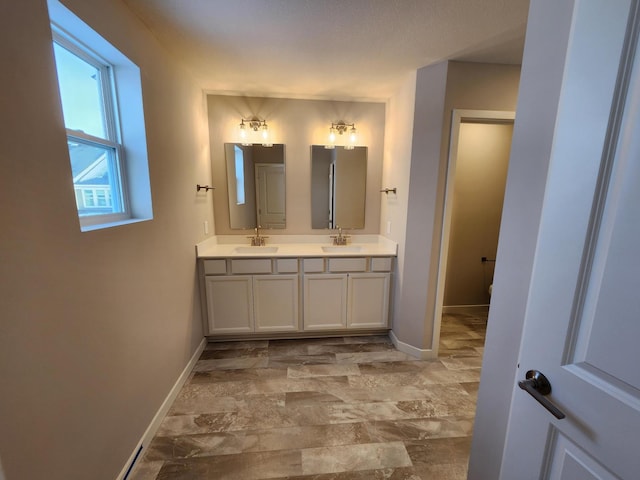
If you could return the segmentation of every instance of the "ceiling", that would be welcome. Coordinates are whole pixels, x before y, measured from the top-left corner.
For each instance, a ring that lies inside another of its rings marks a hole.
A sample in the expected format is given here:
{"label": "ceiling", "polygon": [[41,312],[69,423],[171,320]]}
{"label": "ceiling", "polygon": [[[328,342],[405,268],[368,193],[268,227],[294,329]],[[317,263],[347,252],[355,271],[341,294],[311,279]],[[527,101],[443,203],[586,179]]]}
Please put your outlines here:
{"label": "ceiling", "polygon": [[389,98],[407,74],[419,68],[445,60],[516,64],[521,63],[529,0],[124,0],[169,51],[182,62],[206,91],[254,96],[285,96],[291,98],[315,98],[345,100],[383,100]]}

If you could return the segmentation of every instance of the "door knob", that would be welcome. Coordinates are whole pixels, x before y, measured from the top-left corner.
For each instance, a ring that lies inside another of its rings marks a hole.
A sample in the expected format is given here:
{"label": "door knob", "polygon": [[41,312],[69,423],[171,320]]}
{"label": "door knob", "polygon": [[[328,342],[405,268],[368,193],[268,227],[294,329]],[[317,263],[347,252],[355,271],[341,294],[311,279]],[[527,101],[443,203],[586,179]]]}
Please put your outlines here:
{"label": "door knob", "polygon": [[532,396],[557,419],[561,419],[565,418],[565,414],[559,409],[547,398],[545,396],[551,393],[551,385],[547,378],[540,372],[536,370],[530,370],[526,372],[525,380],[518,382],[518,386]]}

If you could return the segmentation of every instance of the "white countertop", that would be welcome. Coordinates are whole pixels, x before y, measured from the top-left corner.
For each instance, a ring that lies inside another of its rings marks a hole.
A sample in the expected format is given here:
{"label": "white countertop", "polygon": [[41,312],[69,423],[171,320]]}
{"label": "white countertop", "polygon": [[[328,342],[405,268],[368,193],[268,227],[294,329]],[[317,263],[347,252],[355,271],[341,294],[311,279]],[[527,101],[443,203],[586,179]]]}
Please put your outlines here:
{"label": "white countertop", "polygon": [[251,247],[249,238],[245,235],[224,235],[212,237],[196,245],[197,258],[241,257],[324,257],[347,256],[351,257],[366,256],[397,256],[397,243],[379,235],[350,235],[347,246],[334,246],[329,235],[273,235],[265,234],[266,242],[265,247]]}

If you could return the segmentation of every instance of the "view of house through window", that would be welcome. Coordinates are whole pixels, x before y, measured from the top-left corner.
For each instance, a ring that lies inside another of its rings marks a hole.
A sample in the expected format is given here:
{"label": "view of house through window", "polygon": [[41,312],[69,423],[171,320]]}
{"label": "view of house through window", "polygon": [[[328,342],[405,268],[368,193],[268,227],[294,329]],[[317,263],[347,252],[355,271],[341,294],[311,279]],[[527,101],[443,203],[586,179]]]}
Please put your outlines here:
{"label": "view of house through window", "polygon": [[124,215],[126,211],[122,185],[123,181],[121,170],[121,149],[118,142],[113,86],[109,65],[103,63],[86,51],[59,36],[54,35],[54,51],[61,99],[64,118],[77,208],[81,220],[94,216],[113,215]]}

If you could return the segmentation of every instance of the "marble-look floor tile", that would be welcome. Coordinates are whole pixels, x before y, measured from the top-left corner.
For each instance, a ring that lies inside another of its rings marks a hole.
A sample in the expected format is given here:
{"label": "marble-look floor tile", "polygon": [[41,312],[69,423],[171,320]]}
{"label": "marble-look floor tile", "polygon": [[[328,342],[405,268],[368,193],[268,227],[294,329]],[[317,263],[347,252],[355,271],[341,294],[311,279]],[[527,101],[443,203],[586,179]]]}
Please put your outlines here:
{"label": "marble-look floor tile", "polygon": [[250,369],[216,370],[195,371],[190,381],[192,383],[214,383],[238,381],[253,381],[274,378],[284,378],[287,374],[285,369],[262,368],[252,368]]}
{"label": "marble-look floor tile", "polygon": [[248,435],[257,437],[256,446],[250,450],[274,450],[303,449],[321,447],[328,447],[363,444],[371,442],[368,431],[364,423],[348,423],[350,424],[320,425],[315,425],[287,428],[276,428],[267,430],[247,432]]}
{"label": "marble-look floor tile", "polygon": [[183,415],[169,416],[164,419],[157,431],[156,435],[161,436],[177,436],[221,432],[233,430],[241,430],[245,429],[249,426],[243,422],[245,418],[240,418],[236,412],[227,412],[229,413],[211,414]]}
{"label": "marble-look floor tile", "polygon": [[309,391],[297,391],[295,392],[286,392],[285,403],[287,407],[298,406],[312,406],[320,404],[338,402],[344,402],[343,399],[333,394],[327,392]]}
{"label": "marble-look floor tile", "polygon": [[215,413],[234,412],[239,410],[243,402],[242,398],[214,396],[215,388],[210,393],[207,384],[191,384],[185,386],[179,394],[168,412],[168,416],[189,414],[208,413]]}
{"label": "marble-look floor tile", "polygon": [[440,343],[448,349],[453,349],[458,350],[470,348],[471,349],[484,346],[484,338],[476,338],[454,339],[445,339]]}
{"label": "marble-look floor tile", "polygon": [[287,368],[291,366],[307,365],[330,364],[336,363],[336,355],[328,353],[327,354],[315,355],[302,355],[280,356],[275,356],[269,357],[267,366],[270,368]]}
{"label": "marble-look floor tile", "polygon": [[331,394],[338,398],[345,403],[351,403],[394,402],[409,400],[422,400],[427,397],[425,389],[429,387],[405,386],[397,386],[387,387],[365,388],[359,388],[347,387],[335,390],[331,390]]}
{"label": "marble-look floor tile", "polygon": [[269,363],[269,357],[263,357],[228,358],[224,359],[214,359],[198,360],[194,368],[194,372],[206,371],[218,369],[223,370],[241,369],[262,368],[266,368]]}
{"label": "marble-look floor tile", "polygon": [[479,369],[482,365],[482,357],[478,356],[473,357],[444,357],[439,359],[446,367],[452,370],[475,369]]}
{"label": "marble-look floor tile", "polygon": [[268,347],[252,347],[250,348],[235,348],[231,349],[205,350],[202,353],[199,360],[207,360],[236,358],[259,358],[268,356]]}
{"label": "marble-look floor tile", "polygon": [[310,344],[306,343],[292,343],[291,341],[287,341],[287,343],[278,345],[271,345],[268,350],[268,355],[271,357],[281,357],[300,356],[304,356],[309,355],[309,350]]}
{"label": "marble-look floor tile", "polygon": [[345,376],[360,375],[360,371],[357,364],[327,364],[325,365],[311,365],[293,366],[288,368],[287,373],[288,378],[306,378],[315,377],[338,376]]}
{"label": "marble-look floor tile", "polygon": [[349,344],[360,343],[382,343],[391,344],[391,341],[388,335],[369,335],[365,336],[351,336],[343,337],[343,343]]}
{"label": "marble-look floor tile", "polygon": [[404,418],[448,417],[449,416],[467,416],[475,414],[475,402],[473,398],[469,396],[465,390],[458,386],[433,385],[432,389],[439,389],[436,391],[427,391],[429,395],[426,400],[416,400],[397,402],[396,404],[397,408],[405,413]]}
{"label": "marble-look floor tile", "polygon": [[[395,387],[406,386],[421,387],[435,383],[429,379],[428,369],[423,371],[408,373],[385,373],[354,376],[349,377],[349,385],[356,388],[366,388]],[[444,371],[443,367],[440,371]]]}
{"label": "marble-look floor tile", "polygon": [[350,344],[312,345],[308,346],[308,354],[339,353],[372,352],[376,352],[394,350],[393,344],[380,342],[378,343],[348,343]]}
{"label": "marble-look floor tile", "polygon": [[467,383],[462,383],[460,384],[465,390],[470,395],[478,396],[477,395],[479,387],[479,382],[465,382]]}
{"label": "marble-look floor tile", "polygon": [[486,319],[477,314],[453,314],[443,317],[438,360],[421,361],[396,350],[386,335],[303,339],[224,342],[208,344],[150,444],[143,452],[132,474],[132,480],[209,479],[228,480],[456,480],[465,478],[480,374]]}
{"label": "marble-look floor tile", "polygon": [[236,341],[214,342],[208,342],[206,346],[205,345],[205,350],[218,350],[241,349],[252,349],[267,348],[269,344],[269,340],[250,340],[248,341]]}
{"label": "marble-look floor tile", "polygon": [[426,369],[432,368],[435,364],[438,368],[445,366],[433,361],[425,362],[413,361],[400,361],[378,362],[374,362],[359,364],[361,374],[371,374],[394,373],[416,373]]}
{"label": "marble-look floor tile", "polygon": [[465,383],[479,381],[480,377],[480,368],[473,368],[456,370],[446,369],[430,369],[419,374],[424,377],[428,384],[448,384]]}
{"label": "marble-look floor tile", "polygon": [[441,347],[438,352],[438,358],[447,357],[459,357],[463,356],[470,357],[479,356],[479,354],[475,348],[463,348],[459,349],[451,348],[445,348]]}
{"label": "marble-look floor tile", "polygon": [[366,424],[369,435],[372,440],[377,442],[392,441],[411,441],[428,439],[433,438],[456,437],[463,437],[471,434],[474,419],[471,415],[470,417],[446,417],[422,418],[407,420],[385,421],[379,421],[369,422]]}
{"label": "marble-look floor tile", "polygon": [[252,446],[251,441],[243,431],[238,431],[232,432],[227,431],[223,432],[206,434],[195,434],[175,436],[156,436],[149,446],[144,460],[158,460],[162,461],[214,455],[225,455],[242,453],[250,450]]}
{"label": "marble-look floor tile", "polygon": [[399,402],[376,402],[372,403],[336,404],[329,404],[327,407],[328,411],[329,423],[338,423],[371,421],[394,420],[413,418],[416,416],[411,410],[399,408]]}
{"label": "marble-look floor tile", "polygon": [[270,480],[423,480],[416,473],[413,467],[401,467],[397,468],[393,468],[370,470],[355,471],[339,472],[323,474],[316,474],[274,479]]}
{"label": "marble-look floor tile", "polygon": [[192,458],[165,462],[158,475],[156,480],[188,480],[205,479],[228,480],[254,480],[301,475],[302,469],[301,454],[299,450],[287,450],[283,451],[250,453]]}
{"label": "marble-look floor tile", "polygon": [[147,461],[146,459],[139,462],[131,472],[127,480],[155,480],[164,462],[163,460],[157,461]]}
{"label": "marble-look floor tile", "polygon": [[384,350],[386,351],[368,352],[336,353],[336,363],[365,363],[374,362],[397,361],[417,361],[415,358],[397,350]]}
{"label": "marble-look floor tile", "polygon": [[367,443],[371,443],[371,438],[365,423],[349,423],[332,425],[314,425],[295,427],[281,427],[257,430],[252,429],[247,431],[239,431],[169,437],[155,437],[153,441],[148,448],[145,458],[146,462],[153,462],[207,456],[237,454],[242,453],[300,449],[330,446],[353,445]]}
{"label": "marble-look floor tile", "polygon": [[415,467],[414,470],[419,476],[420,479],[455,480],[467,480],[468,468],[467,464],[458,463],[460,464],[421,464]]}
{"label": "marble-look floor tile", "polygon": [[412,466],[411,461],[403,442],[389,442],[335,447],[321,447],[302,450],[302,470],[305,475],[364,470],[372,470],[385,468],[404,467]]}
{"label": "marble-look floor tile", "polygon": [[449,438],[438,438],[407,442],[405,445],[414,467],[425,465],[431,466],[436,465],[467,465],[471,443],[471,437],[451,437]]}
{"label": "marble-look floor tile", "polygon": [[348,376],[317,376],[319,377],[286,378],[276,378],[254,382],[245,393],[250,394],[292,392],[309,391],[333,391],[333,389],[340,389],[348,386]]}

